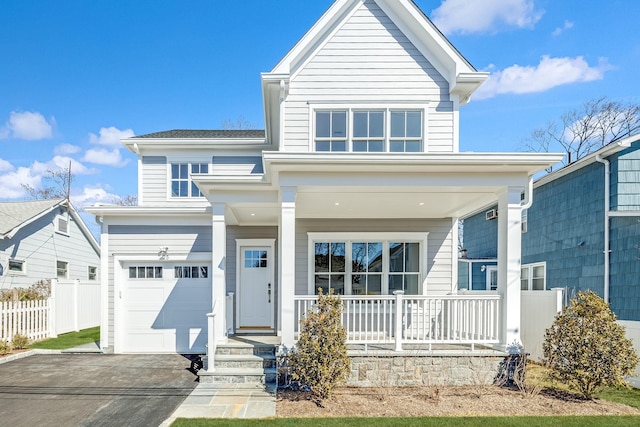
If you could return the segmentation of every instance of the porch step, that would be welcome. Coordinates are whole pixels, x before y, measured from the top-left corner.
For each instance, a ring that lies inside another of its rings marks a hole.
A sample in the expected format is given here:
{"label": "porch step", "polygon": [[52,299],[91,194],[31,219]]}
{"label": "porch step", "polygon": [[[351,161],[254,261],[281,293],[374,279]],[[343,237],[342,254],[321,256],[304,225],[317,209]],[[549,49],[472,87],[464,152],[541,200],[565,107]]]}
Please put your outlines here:
{"label": "porch step", "polygon": [[218,384],[247,384],[256,385],[258,384],[267,386],[276,382],[277,378],[276,369],[274,368],[257,369],[253,368],[216,368],[215,372],[207,372],[203,370],[198,372],[199,378],[201,383]]}
{"label": "porch step", "polygon": [[208,372],[208,360],[204,357],[204,368],[198,372],[200,382],[219,385],[228,384],[241,384],[269,387],[275,385],[277,381],[276,345],[249,338],[230,339],[228,343],[217,345],[216,350],[214,364],[215,371]]}

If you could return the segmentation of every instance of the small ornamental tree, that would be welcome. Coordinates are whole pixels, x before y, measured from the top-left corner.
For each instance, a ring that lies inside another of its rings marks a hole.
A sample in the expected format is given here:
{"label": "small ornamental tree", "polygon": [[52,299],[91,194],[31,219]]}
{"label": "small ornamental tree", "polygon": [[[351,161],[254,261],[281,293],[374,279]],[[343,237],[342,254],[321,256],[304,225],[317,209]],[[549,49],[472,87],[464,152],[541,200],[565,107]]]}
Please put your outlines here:
{"label": "small ornamental tree", "polygon": [[575,387],[587,398],[591,399],[600,388],[606,386],[626,386],[625,377],[633,373],[639,360],[631,341],[625,337],[625,328],[616,323],[616,317],[605,301],[592,291],[580,292],[567,308],[561,313],[557,315],[552,326],[546,330],[543,348],[545,362],[551,369],[551,378]]}
{"label": "small ornamental tree", "polygon": [[334,295],[332,290],[329,294],[323,295],[321,288],[319,292],[317,306],[309,310],[305,317],[301,322],[301,331],[296,350],[290,354],[290,363],[293,371],[292,378],[310,389],[314,396],[322,400],[329,397],[337,384],[347,378],[350,372],[350,360],[347,354],[346,339],[346,331],[341,323],[342,303],[339,297]]}

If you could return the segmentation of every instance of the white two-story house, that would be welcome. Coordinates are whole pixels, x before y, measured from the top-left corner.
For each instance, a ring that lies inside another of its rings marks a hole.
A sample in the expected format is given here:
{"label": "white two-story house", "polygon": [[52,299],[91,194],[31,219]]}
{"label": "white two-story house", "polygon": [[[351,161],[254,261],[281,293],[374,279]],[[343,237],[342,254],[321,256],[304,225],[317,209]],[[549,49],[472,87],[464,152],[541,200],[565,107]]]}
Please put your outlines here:
{"label": "white two-story house", "polygon": [[[520,225],[522,204],[530,201],[531,176],[559,161],[561,156],[544,153],[466,153],[459,150],[459,113],[488,75],[473,68],[411,0],[337,0],[271,72],[261,74],[265,131],[173,130],[124,139],[122,144],[138,155],[139,207],[104,206],[87,209],[102,219],[103,312],[101,345],[107,352],[126,353],[170,352],[201,353],[233,335],[272,334],[288,347],[295,345],[299,320],[320,288],[342,294],[345,304],[344,322],[351,342],[388,344],[398,352],[408,343],[429,345],[458,344],[504,348],[520,341]],[[458,218],[494,202],[499,209],[498,284],[495,294],[479,296],[457,295]]]}

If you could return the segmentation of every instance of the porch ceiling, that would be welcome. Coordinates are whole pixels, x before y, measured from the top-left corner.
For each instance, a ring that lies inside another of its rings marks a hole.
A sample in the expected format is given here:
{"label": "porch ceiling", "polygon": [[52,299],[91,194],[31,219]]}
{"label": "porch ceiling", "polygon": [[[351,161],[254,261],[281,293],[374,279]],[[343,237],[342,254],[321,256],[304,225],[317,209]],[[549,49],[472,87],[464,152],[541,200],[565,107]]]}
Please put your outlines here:
{"label": "porch ceiling", "polygon": [[[438,188],[393,188],[361,189],[357,191],[350,189],[338,189],[334,187],[299,187],[296,196],[296,218],[368,218],[440,218],[457,217],[495,202],[499,187],[476,187],[472,188],[452,187],[446,189]],[[277,225],[280,217],[280,206],[274,203],[229,203],[228,208],[230,223],[244,225]]]}

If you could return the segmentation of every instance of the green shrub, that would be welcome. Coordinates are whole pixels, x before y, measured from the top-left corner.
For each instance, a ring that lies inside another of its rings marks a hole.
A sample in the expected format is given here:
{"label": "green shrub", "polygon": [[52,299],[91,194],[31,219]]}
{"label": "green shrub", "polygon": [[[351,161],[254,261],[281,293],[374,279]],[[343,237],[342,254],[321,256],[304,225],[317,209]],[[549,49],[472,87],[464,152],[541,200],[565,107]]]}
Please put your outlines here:
{"label": "green shrub", "polygon": [[27,337],[20,334],[16,334],[13,338],[12,342],[12,346],[14,349],[18,349],[18,350],[27,348],[28,342],[29,341]]}
{"label": "green shrub", "polygon": [[591,399],[599,389],[605,386],[626,386],[625,377],[633,373],[638,362],[638,356],[630,340],[626,338],[624,328],[616,323],[616,317],[605,301],[592,291],[580,292],[567,308],[556,316],[554,323],[546,332],[543,347],[545,362],[551,369],[551,378],[569,385],[577,389],[587,398]]}
{"label": "green shrub", "polygon": [[10,343],[9,342],[4,340],[0,340],[0,355],[5,355],[11,352],[12,348]]}
{"label": "green shrub", "polygon": [[309,311],[301,322],[301,330],[296,349],[290,356],[290,363],[293,371],[292,378],[310,389],[314,396],[320,399],[324,399],[330,396],[337,384],[347,379],[350,372],[350,360],[347,354],[346,339],[346,331],[341,323],[342,301],[330,291],[329,295],[323,295],[320,288],[317,306]]}

